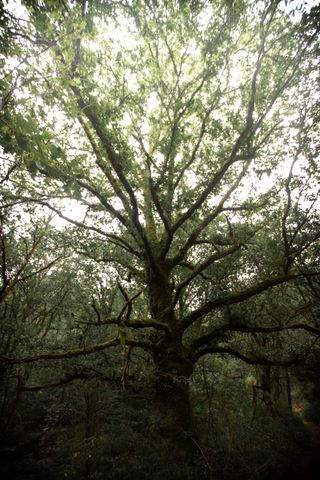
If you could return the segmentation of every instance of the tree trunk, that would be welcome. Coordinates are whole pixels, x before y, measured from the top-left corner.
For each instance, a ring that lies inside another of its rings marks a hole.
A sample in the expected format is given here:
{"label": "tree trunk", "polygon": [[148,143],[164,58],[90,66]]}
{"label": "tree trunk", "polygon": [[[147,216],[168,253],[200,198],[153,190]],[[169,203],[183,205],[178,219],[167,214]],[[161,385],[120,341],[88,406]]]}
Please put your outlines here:
{"label": "tree trunk", "polygon": [[172,302],[172,286],[168,269],[165,264],[159,264],[159,274],[149,273],[149,294],[151,314],[154,318],[167,324],[172,329],[157,340],[154,358],[155,365],[154,376],[154,397],[153,401],[155,414],[152,429],[158,442],[161,446],[161,456],[167,461],[173,460],[175,464],[180,462],[187,463],[192,463],[198,454],[195,426],[189,392],[189,380],[193,371],[193,364],[188,353],[182,344],[182,333],[179,328],[179,321],[170,307]]}
{"label": "tree trunk", "polygon": [[158,438],[160,439],[162,454],[167,457],[171,457],[175,462],[180,461],[193,463],[198,453],[195,425],[189,391],[189,379],[192,373],[193,367],[191,361],[176,351],[168,349],[157,359],[154,375],[155,380],[154,385],[154,404],[156,415],[155,419],[157,423],[156,430]]}

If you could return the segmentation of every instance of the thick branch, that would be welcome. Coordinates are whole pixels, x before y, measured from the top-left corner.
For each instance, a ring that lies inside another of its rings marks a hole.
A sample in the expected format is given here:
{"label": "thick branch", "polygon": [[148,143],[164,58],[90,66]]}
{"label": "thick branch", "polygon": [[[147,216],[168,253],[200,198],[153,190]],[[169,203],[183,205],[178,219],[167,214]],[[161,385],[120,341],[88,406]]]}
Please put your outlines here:
{"label": "thick branch", "polygon": [[87,258],[89,258],[93,260],[98,263],[112,263],[112,264],[116,263],[120,265],[129,271],[133,276],[141,279],[145,279],[145,274],[143,270],[140,270],[127,262],[123,257],[119,257],[110,255],[101,257],[97,257],[94,255],[90,253],[92,252],[85,250],[75,250],[78,254],[82,255]]}
{"label": "thick branch", "polygon": [[236,325],[228,324],[218,328],[207,334],[200,337],[194,341],[191,347],[193,350],[197,350],[204,345],[209,344],[213,340],[223,335],[227,332],[255,333],[272,333],[285,331],[292,330],[304,330],[309,332],[317,336],[320,336],[320,329],[303,323],[293,323],[289,324],[274,326],[256,326]]}
{"label": "thick branch", "polygon": [[[231,195],[239,185],[242,179],[245,175],[249,167],[249,162],[247,162],[238,176],[236,180],[227,191],[218,204],[194,229],[190,234],[184,245],[180,249],[178,253],[174,258],[170,259],[170,266],[173,267],[179,264],[185,257],[190,248],[196,243],[199,236],[208,225],[223,211],[223,207],[225,203],[230,197]],[[165,252],[169,245],[169,243],[165,248]]]}
{"label": "thick branch", "polygon": [[170,308],[173,309],[178,301],[180,294],[183,288],[189,284],[194,278],[201,274],[203,270],[204,270],[215,262],[228,256],[239,250],[242,246],[242,243],[234,243],[231,248],[225,250],[221,252],[216,252],[208,257],[202,262],[193,268],[190,274],[177,286],[174,298],[172,304]]}
{"label": "thick branch", "polygon": [[[95,113],[90,104],[85,101],[82,96],[80,90],[72,81],[72,75],[70,75],[69,87],[75,98],[78,106],[81,112],[87,119],[98,137],[110,163],[121,184],[122,184],[129,197],[131,206],[130,211],[132,221],[140,238],[144,245],[146,253],[152,267],[157,271],[157,265],[154,259],[150,245],[139,219],[139,212],[138,205],[135,194],[126,176],[119,156],[114,149],[113,145]],[[57,48],[56,53],[64,65],[67,65],[63,54],[61,50]]]}
{"label": "thick branch", "polygon": [[282,366],[284,367],[293,365],[298,363],[302,360],[296,358],[284,360],[273,360],[261,357],[252,358],[235,350],[231,348],[219,347],[207,347],[197,352],[194,358],[194,363],[200,358],[205,355],[212,354],[225,354],[233,356],[243,361],[248,364],[253,365],[267,365]]}
{"label": "thick branch", "polygon": [[221,297],[216,298],[208,302],[185,317],[182,322],[184,330],[198,319],[204,316],[214,309],[224,306],[242,302],[269,289],[297,278],[310,276],[319,275],[319,271],[314,273],[291,273],[271,278],[257,284],[244,290]]}
{"label": "thick branch", "polygon": [[[150,327],[162,331],[169,333],[171,332],[170,327],[166,324],[162,322],[149,318],[135,318],[131,319],[124,319],[123,324],[128,327],[137,328],[148,328]],[[119,324],[119,315],[111,317],[108,317],[103,320],[96,322],[82,322],[88,325],[101,326],[106,325]],[[125,308],[127,308],[127,304],[125,304]]]}
{"label": "thick branch", "polygon": [[320,329],[303,323],[295,323],[289,324],[276,326],[258,327],[260,326],[251,327],[242,325],[232,328],[232,326],[229,330],[240,332],[249,333],[270,333],[283,331],[290,330],[294,330],[301,329],[309,332],[315,335],[320,336]]}
{"label": "thick branch", "polygon": [[86,230],[93,231],[107,238],[114,244],[122,248],[131,253],[137,257],[141,259],[141,254],[132,247],[127,241],[116,235],[111,233],[106,232],[98,227],[92,226],[87,225],[82,222],[74,220],[69,217],[65,215],[59,210],[51,205],[47,202],[44,202],[40,200],[27,199],[28,201],[32,201],[47,207],[54,212],[61,218],[66,221],[72,224],[82,228]]}
{"label": "thick branch", "polygon": [[[19,166],[21,162],[22,161],[18,160],[10,167],[9,168],[4,176],[0,180],[0,185],[1,185],[7,181],[9,180],[10,176]],[[1,158],[5,160],[4,156],[3,158],[2,156]]]}
{"label": "thick branch", "polygon": [[89,121],[101,142],[102,145],[107,154],[112,167],[118,178],[129,196],[132,210],[132,219],[138,233],[144,244],[150,260],[154,258],[144,231],[140,223],[138,206],[136,198],[132,188],[124,172],[123,167],[119,158],[112,146],[107,135],[102,128],[98,119],[89,105],[84,100],[81,95],[80,90],[76,87],[70,84],[70,88],[76,97],[78,105]]}
{"label": "thick branch", "polygon": [[86,124],[82,117],[79,114],[78,120],[84,131],[90,143],[96,158],[96,163],[108,180],[113,189],[115,193],[121,200],[123,204],[129,210],[129,205],[126,197],[117,183],[111,172],[109,172],[104,163],[99,152],[99,149],[94,140],[89,128]]}
{"label": "thick branch", "polygon": [[[101,343],[67,351],[66,352],[52,353],[46,353],[28,357],[12,358],[0,355],[0,363],[13,364],[18,364],[33,363],[38,361],[47,360],[54,360],[67,359],[76,357],[84,355],[92,354],[103,350],[107,348],[116,346],[120,344],[119,338],[115,338]],[[151,351],[153,350],[152,345],[151,345],[139,340],[134,340],[126,339],[126,344],[131,346],[138,347]]]}
{"label": "thick branch", "polygon": [[93,378],[97,378],[105,382],[115,383],[115,379],[113,377],[109,377],[104,375],[100,375],[89,373],[86,374],[84,372],[80,373],[66,375],[57,381],[45,384],[30,385],[26,385],[22,384],[19,388],[19,390],[24,391],[40,391],[44,389],[59,387],[67,384],[72,382],[76,380],[89,380]]}
{"label": "thick branch", "polygon": [[158,195],[156,186],[154,184],[151,172],[151,163],[155,168],[156,166],[149,153],[146,149],[142,139],[141,136],[135,137],[139,144],[146,158],[148,173],[148,184],[151,195],[152,200],[160,217],[167,232],[170,228],[170,223],[164,210],[162,206]]}
{"label": "thick branch", "polygon": [[79,186],[87,190],[88,191],[97,198],[107,211],[112,214],[112,216],[116,217],[130,232],[130,226],[129,226],[127,221],[118,210],[117,210],[107,201],[106,197],[101,194],[96,188],[89,184],[83,181],[78,179],[77,182]]}

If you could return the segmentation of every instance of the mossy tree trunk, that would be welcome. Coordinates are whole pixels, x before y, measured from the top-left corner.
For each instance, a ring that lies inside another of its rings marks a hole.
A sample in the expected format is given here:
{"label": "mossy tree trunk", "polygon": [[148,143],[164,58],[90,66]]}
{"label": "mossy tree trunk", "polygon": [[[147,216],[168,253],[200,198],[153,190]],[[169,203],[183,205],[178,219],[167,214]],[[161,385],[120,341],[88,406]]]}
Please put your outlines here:
{"label": "mossy tree trunk", "polygon": [[153,403],[157,425],[152,427],[158,437],[163,453],[170,456],[176,460],[192,460],[197,452],[196,431],[189,391],[189,380],[193,372],[193,365],[190,352],[184,346],[182,340],[182,330],[177,317],[170,307],[172,302],[172,286],[168,269],[165,265],[159,265],[161,274],[150,276],[149,292],[150,300],[150,309],[153,317],[168,325],[170,331],[160,335],[154,353],[154,399]]}
{"label": "mossy tree trunk", "polygon": [[161,441],[168,449],[174,457],[181,457],[195,453],[196,449],[196,430],[194,421],[189,389],[189,379],[192,372],[192,365],[187,359],[182,357],[176,352],[168,350],[164,354],[163,358],[156,364],[154,388],[154,405],[156,414],[158,418],[157,432]]}

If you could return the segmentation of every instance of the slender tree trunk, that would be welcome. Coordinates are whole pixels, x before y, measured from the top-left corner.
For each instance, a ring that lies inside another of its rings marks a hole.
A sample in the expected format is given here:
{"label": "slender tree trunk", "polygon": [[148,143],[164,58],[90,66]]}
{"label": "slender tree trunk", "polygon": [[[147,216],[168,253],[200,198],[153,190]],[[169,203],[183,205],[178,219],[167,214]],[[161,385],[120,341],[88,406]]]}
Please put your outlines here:
{"label": "slender tree trunk", "polygon": [[288,406],[291,412],[292,412],[292,399],[291,388],[291,384],[290,375],[288,369],[286,369],[286,386],[287,400]]}
{"label": "slender tree trunk", "polygon": [[263,397],[263,400],[266,405],[270,407],[272,406],[272,387],[271,370],[271,366],[267,365],[268,366],[263,366],[261,367],[262,371],[261,378],[261,385]]}
{"label": "slender tree trunk", "polygon": [[96,399],[94,393],[91,389],[87,389],[84,393],[85,407],[86,416],[85,417],[85,437],[87,445],[88,451],[86,451],[85,467],[85,471],[86,479],[89,480],[93,477],[93,463],[90,458],[90,447],[89,449],[90,442],[90,438],[95,435],[96,427],[95,421],[96,419],[96,407],[95,403]]}

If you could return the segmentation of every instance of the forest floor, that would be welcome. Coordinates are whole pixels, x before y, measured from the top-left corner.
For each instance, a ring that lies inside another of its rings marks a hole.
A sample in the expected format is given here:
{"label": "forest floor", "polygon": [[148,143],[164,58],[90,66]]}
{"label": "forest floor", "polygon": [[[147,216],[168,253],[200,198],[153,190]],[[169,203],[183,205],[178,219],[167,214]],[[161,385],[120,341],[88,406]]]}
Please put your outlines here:
{"label": "forest floor", "polygon": [[[33,428],[29,428],[28,433],[21,444],[13,442],[8,443],[3,439],[0,449],[0,478],[7,479],[12,478],[15,480],[43,480],[43,473],[51,466],[58,471],[52,473],[46,472],[46,480],[57,479],[57,473],[61,466],[59,460],[63,463],[63,458],[56,460],[57,463],[48,461],[52,457],[49,450],[45,456],[42,450],[46,447],[41,440],[41,435],[34,424]],[[284,480],[320,480],[320,426],[310,421],[303,420],[304,425],[310,433],[310,439],[306,445],[300,445],[297,449],[295,460],[292,464],[292,468]],[[219,480],[219,476],[215,476],[216,480]]]}

